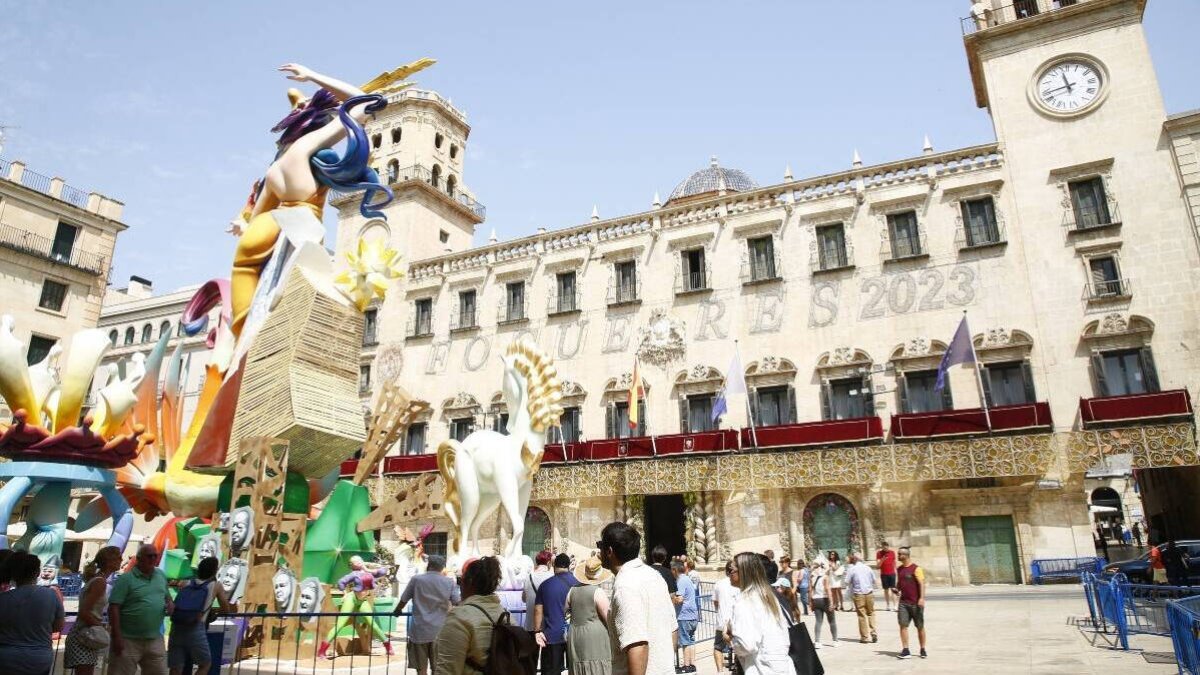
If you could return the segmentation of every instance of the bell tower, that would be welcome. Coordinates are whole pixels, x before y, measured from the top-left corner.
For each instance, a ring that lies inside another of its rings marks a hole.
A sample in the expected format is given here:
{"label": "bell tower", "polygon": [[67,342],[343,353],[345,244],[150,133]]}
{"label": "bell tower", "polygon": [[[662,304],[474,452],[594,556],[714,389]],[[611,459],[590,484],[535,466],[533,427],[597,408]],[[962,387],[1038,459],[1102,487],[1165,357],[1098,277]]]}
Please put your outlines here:
{"label": "bell tower", "polygon": [[382,209],[388,220],[366,219],[359,212],[359,195],[332,195],[330,201],[338,210],[337,251],[347,251],[361,237],[385,236],[409,262],[469,248],[477,225],[484,220],[486,211],[466,187],[463,177],[466,145],[470,130],[465,114],[436,92],[410,88],[385,94],[389,105],[364,125],[371,148],[371,165],[395,194],[393,202]]}

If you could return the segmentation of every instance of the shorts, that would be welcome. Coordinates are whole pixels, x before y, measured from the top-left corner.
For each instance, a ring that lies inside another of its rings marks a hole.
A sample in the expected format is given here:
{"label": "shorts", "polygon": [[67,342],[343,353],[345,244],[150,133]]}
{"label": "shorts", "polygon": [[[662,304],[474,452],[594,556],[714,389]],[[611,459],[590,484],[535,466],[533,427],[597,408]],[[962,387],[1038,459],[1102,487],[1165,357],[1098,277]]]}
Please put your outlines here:
{"label": "shorts", "polygon": [[423,643],[418,643],[408,642],[406,650],[408,667],[420,671],[428,672],[432,667],[435,661],[434,646],[435,642]]}
{"label": "shorts", "polygon": [[924,608],[918,605],[901,603],[898,607],[898,619],[900,627],[907,628],[911,622],[919,630],[924,629]]}
{"label": "shorts", "polygon": [[713,650],[724,654],[728,654],[732,652],[732,646],[726,641],[723,630],[715,633]]}
{"label": "shorts", "polygon": [[897,574],[881,574],[881,584],[883,589],[887,590],[896,588]]}
{"label": "shorts", "polygon": [[685,647],[695,645],[695,635],[697,628],[697,621],[691,620],[678,620],[678,643],[680,647]]}
{"label": "shorts", "polygon": [[167,660],[169,668],[183,668],[188,659],[194,667],[212,662],[207,635],[207,626],[202,620],[195,625],[183,627],[178,625],[173,625],[168,641]]}

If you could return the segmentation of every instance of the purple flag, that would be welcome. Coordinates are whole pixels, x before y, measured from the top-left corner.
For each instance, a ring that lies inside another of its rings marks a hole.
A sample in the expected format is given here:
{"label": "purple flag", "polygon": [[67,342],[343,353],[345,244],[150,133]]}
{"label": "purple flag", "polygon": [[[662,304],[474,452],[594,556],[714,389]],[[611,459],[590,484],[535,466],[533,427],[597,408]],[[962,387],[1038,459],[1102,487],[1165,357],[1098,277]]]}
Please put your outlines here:
{"label": "purple flag", "polygon": [[975,355],[967,322],[966,316],[964,316],[949,346],[944,354],[938,369],[935,391],[940,392],[945,388],[948,371],[951,366],[975,361]]}

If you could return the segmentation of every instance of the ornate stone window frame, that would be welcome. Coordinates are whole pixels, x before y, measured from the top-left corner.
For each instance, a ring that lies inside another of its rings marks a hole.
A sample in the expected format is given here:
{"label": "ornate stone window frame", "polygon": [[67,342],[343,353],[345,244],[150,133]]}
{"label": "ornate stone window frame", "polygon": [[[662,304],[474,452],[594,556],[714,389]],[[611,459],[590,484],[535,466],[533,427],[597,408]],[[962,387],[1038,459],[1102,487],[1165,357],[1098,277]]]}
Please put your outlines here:
{"label": "ornate stone window frame", "polygon": [[939,365],[947,346],[943,341],[921,337],[915,337],[897,346],[892,350],[889,361],[899,379],[906,372],[912,372],[936,369]]}
{"label": "ornate stone window frame", "polygon": [[852,347],[839,347],[824,353],[819,357],[816,369],[823,382],[857,376],[864,376],[870,373],[874,359],[864,350]]}
{"label": "ornate stone window frame", "polygon": [[560,387],[562,397],[560,403],[564,408],[571,407],[577,407],[582,408],[587,395],[586,390],[576,382],[569,380],[562,380]]}
{"label": "ornate stone window frame", "polygon": [[[1114,157],[1107,158],[1049,170],[1049,177],[1061,194],[1060,204],[1064,210],[1063,225],[1070,235],[1087,231],[1103,231],[1109,228],[1120,227],[1119,206],[1114,187],[1113,175]],[[1070,190],[1070,183],[1093,178],[1101,178],[1105,196],[1113,222],[1079,230],[1071,226],[1075,223],[1073,206]]]}
{"label": "ornate stone window frame", "polygon": [[[1086,282],[1082,298],[1090,305],[1128,305],[1132,296],[1131,280],[1127,277],[1121,254],[1122,240],[1106,239],[1076,245]],[[1119,292],[1105,295],[1098,293],[1091,269],[1091,261],[1099,258],[1113,258],[1117,269],[1117,280],[1121,286]]]}
{"label": "ornate stone window frame", "polygon": [[478,421],[479,416],[483,411],[482,407],[474,396],[466,392],[459,392],[454,397],[444,400],[441,406],[443,421],[448,424],[455,419],[470,417]]}
{"label": "ornate stone window frame", "polygon": [[761,360],[750,363],[746,368],[744,375],[749,389],[791,385],[794,381],[798,372],[793,362],[785,358],[774,356],[765,356]]}
{"label": "ornate stone window frame", "polygon": [[[632,372],[625,372],[614,378],[610,378],[605,384],[602,396],[602,404],[606,407],[613,403],[627,401],[628,393],[632,380]],[[646,395],[648,396],[652,388],[650,384],[643,379],[642,383],[642,387]]]}
{"label": "ornate stone window frame", "polygon": [[982,364],[1016,361],[1029,361],[1033,347],[1033,338],[1027,333],[1020,330],[1001,327],[994,327],[973,336],[973,343],[977,357]]}
{"label": "ornate stone window frame", "polygon": [[[942,194],[944,200],[954,211],[954,216],[957,226],[955,246],[960,250],[971,250],[996,246],[1002,246],[1007,243],[1006,222],[1000,196],[1004,185],[1003,179],[997,178],[981,182],[968,184],[945,189]],[[963,218],[963,203],[979,199],[985,197],[991,197],[999,238],[996,242],[969,245],[966,236],[966,228],[967,224]]]}
{"label": "ornate stone window frame", "polygon": [[726,378],[718,369],[704,365],[696,365],[678,372],[674,379],[674,384],[677,395],[681,398],[701,394],[716,394],[724,384]]}
{"label": "ornate stone window frame", "polygon": [[[928,214],[931,192],[923,191],[919,194],[911,194],[871,203],[869,208],[869,212],[880,228],[881,246],[880,250],[881,262],[888,263],[925,258],[930,256],[927,245],[925,222]],[[894,257],[891,236],[891,230],[888,220],[889,216],[905,213],[911,211],[917,215],[917,236],[921,251],[913,255]]]}
{"label": "ornate stone window frame", "polygon": [[1101,318],[1090,322],[1083,329],[1080,338],[1093,354],[1105,351],[1139,348],[1150,346],[1155,327],[1154,323],[1144,316],[1119,312],[1110,312]]}

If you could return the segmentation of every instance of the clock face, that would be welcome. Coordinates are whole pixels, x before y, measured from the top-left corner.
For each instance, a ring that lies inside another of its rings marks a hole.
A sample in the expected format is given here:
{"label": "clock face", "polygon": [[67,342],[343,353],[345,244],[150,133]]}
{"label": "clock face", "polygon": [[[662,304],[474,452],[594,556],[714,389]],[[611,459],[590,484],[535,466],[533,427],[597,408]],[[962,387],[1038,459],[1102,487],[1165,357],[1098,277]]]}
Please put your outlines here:
{"label": "clock face", "polygon": [[1036,89],[1033,93],[1039,104],[1052,113],[1063,114],[1072,114],[1090,107],[1098,101],[1104,84],[1100,68],[1081,60],[1066,60],[1054,64],[1042,72],[1036,82]]}

